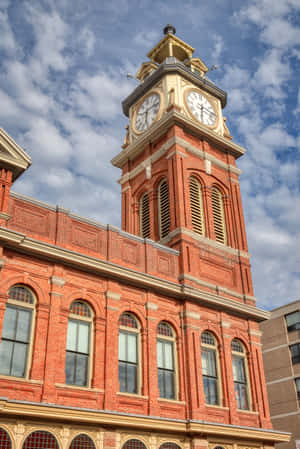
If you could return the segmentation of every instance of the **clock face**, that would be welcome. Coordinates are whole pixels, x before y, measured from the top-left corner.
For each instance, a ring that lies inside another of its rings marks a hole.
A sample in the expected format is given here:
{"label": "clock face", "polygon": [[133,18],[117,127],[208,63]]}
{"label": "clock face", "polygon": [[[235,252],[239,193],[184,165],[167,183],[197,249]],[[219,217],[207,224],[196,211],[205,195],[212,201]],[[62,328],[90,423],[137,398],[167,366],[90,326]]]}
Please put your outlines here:
{"label": "clock face", "polygon": [[142,132],[149,128],[153,123],[157,117],[160,106],[160,95],[156,93],[153,93],[146,97],[146,98],[141,105],[138,110],[136,116],[135,123],[135,127],[138,132]]}
{"label": "clock face", "polygon": [[214,109],[212,105],[205,96],[204,96],[199,92],[193,90],[188,93],[187,98],[187,103],[190,110],[193,115],[202,123],[209,126],[213,126],[216,122],[217,117]]}

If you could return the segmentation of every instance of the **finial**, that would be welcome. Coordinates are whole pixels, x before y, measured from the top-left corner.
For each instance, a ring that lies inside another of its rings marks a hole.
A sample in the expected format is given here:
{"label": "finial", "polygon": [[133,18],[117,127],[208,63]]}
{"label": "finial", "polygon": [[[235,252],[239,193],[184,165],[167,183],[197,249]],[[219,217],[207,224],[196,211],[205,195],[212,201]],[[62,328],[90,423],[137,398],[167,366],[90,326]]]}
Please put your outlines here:
{"label": "finial", "polygon": [[165,35],[170,34],[176,34],[176,31],[175,26],[174,28],[171,24],[167,24],[163,31]]}

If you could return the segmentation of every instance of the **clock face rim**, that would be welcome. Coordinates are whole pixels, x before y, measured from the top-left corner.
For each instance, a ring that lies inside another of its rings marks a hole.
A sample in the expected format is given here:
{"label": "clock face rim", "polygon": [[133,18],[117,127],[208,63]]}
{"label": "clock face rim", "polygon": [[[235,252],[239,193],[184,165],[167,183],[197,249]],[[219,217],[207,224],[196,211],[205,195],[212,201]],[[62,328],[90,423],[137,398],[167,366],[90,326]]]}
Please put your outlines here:
{"label": "clock face rim", "polygon": [[[219,116],[217,112],[217,109],[210,97],[209,97],[203,92],[202,91],[192,87],[192,88],[187,89],[185,92],[184,98],[186,107],[190,115],[200,123],[205,126],[211,129],[212,129],[216,128],[219,120]],[[215,122],[211,125],[205,123],[198,118],[192,111],[188,103],[188,95],[192,92],[194,92],[201,95],[202,96],[208,101],[212,108],[214,112],[216,117]]]}
{"label": "clock face rim", "polygon": [[[162,104],[162,97],[161,93],[157,90],[151,90],[148,94],[141,99],[136,105],[134,111],[132,122],[133,129],[136,134],[142,134],[148,130],[159,118],[161,114]],[[158,96],[160,101],[159,108],[154,120],[153,121],[146,129],[142,130],[141,131],[136,128],[136,119],[139,111],[142,106],[147,99],[148,98],[154,94]]]}

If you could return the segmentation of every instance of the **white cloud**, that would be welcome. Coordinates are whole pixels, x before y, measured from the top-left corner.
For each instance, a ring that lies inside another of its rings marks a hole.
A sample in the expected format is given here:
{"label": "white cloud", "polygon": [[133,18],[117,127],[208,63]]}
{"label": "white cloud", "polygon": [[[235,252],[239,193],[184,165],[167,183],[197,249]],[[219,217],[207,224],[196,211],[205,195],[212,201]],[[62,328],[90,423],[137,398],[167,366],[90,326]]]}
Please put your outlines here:
{"label": "white cloud", "polygon": [[94,33],[89,29],[87,27],[83,27],[85,28],[82,28],[78,36],[78,45],[81,50],[85,55],[85,56],[89,57],[93,54],[95,46],[96,40]]}
{"label": "white cloud", "polygon": [[222,54],[224,47],[224,42],[223,38],[219,35],[215,35],[214,38],[215,44],[214,48],[212,52],[212,58],[215,62],[216,64],[219,60]]}
{"label": "white cloud", "polygon": [[23,146],[27,148],[36,164],[46,167],[50,165],[60,166],[69,162],[72,154],[72,148],[67,138],[63,137],[57,127],[53,124],[45,119],[36,117],[34,121],[32,122],[31,127],[28,131],[24,133],[22,141]]}
{"label": "white cloud", "polygon": [[283,56],[282,52],[276,49],[272,49],[271,51],[267,52],[264,56],[260,61],[258,68],[255,74],[255,81],[259,83],[260,86],[264,88],[270,86],[279,88],[285,81],[287,81],[291,74],[291,69],[287,60],[283,60]]}
{"label": "white cloud", "polygon": [[63,53],[65,48],[69,31],[68,25],[64,22],[56,11],[51,11],[51,13],[47,13],[40,8],[27,3],[27,13],[25,17],[30,24],[32,25],[36,40],[33,53],[33,67],[34,65],[36,75],[45,76],[44,71],[50,68],[57,71],[65,71],[68,67],[69,62],[67,58]]}
{"label": "white cloud", "polygon": [[116,74],[110,74],[107,72],[100,72],[94,75],[90,75],[85,72],[81,72],[78,76],[76,81],[73,86],[72,99],[72,104],[76,107],[79,114],[85,115],[93,119],[111,120],[121,113],[121,109],[120,104],[122,99],[131,91],[132,87],[131,83],[127,81],[125,74],[122,80],[122,78]]}
{"label": "white cloud", "polygon": [[133,42],[137,44],[146,47],[149,51],[151,48],[151,46],[158,42],[160,38],[160,34],[159,32],[155,30],[150,30],[152,31],[142,31],[135,34]]}
{"label": "white cloud", "polygon": [[14,53],[17,48],[16,42],[11,28],[9,22],[8,16],[6,11],[0,11],[0,33],[1,37],[0,42],[0,49],[1,49],[9,53]]}

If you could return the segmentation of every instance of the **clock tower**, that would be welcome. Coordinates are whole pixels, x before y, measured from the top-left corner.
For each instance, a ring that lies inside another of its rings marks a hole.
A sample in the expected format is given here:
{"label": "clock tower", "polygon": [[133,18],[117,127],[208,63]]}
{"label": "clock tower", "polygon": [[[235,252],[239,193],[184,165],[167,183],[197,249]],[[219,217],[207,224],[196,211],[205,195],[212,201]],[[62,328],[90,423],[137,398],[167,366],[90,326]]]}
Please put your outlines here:
{"label": "clock tower", "polygon": [[168,24],[164,30],[164,37],[148,54],[149,61],[142,63],[136,78],[141,82],[123,102],[123,111],[129,119],[123,150],[111,162],[122,170],[121,184],[122,190],[122,229],[130,233],[162,243],[180,252],[180,282],[190,288],[200,289],[218,300],[229,299],[248,305],[255,305],[239,184],[240,171],[236,166],[236,161],[246,150],[232,141],[222,109],[226,106],[227,94],[205,76],[209,69],[200,58],[193,56],[194,49],[175,35],[175,28]]}

